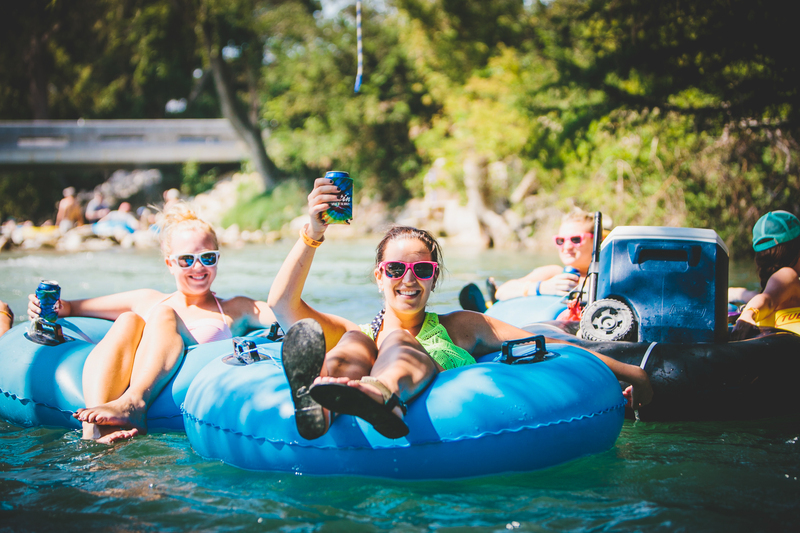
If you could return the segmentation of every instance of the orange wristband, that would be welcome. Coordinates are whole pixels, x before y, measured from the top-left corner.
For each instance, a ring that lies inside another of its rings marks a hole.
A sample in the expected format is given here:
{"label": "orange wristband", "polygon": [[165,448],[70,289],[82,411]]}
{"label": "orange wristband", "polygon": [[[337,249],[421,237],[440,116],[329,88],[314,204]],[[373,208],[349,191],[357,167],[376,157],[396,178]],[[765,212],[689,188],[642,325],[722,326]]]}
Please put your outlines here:
{"label": "orange wristband", "polygon": [[318,241],[311,238],[307,235],[306,230],[309,225],[305,225],[299,232],[300,236],[305,244],[310,247],[314,248],[318,248],[324,241],[324,236]]}

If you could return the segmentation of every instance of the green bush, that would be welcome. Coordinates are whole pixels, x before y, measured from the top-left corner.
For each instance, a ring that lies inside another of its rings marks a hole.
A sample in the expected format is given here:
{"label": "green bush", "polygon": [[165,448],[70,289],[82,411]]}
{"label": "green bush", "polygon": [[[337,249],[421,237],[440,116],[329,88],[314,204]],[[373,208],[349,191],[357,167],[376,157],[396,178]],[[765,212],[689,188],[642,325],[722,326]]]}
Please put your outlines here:
{"label": "green bush", "polygon": [[286,180],[270,191],[241,200],[238,205],[223,217],[222,224],[226,228],[236,223],[241,230],[255,230],[260,229],[264,231],[278,230],[285,224],[306,211],[308,188],[299,180]]}

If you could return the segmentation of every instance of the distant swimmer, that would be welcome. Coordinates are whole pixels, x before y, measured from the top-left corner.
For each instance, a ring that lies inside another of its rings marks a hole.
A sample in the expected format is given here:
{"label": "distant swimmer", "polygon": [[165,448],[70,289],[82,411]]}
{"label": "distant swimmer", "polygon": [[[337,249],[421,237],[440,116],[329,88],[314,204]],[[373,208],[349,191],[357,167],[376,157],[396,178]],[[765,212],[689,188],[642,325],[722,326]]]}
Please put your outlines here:
{"label": "distant swimmer", "polygon": [[67,187],[62,192],[64,197],[59,201],[56,219],[56,224],[62,233],[65,233],[74,227],[83,224],[83,214],[79,202],[75,196],[76,192],[75,187]]}

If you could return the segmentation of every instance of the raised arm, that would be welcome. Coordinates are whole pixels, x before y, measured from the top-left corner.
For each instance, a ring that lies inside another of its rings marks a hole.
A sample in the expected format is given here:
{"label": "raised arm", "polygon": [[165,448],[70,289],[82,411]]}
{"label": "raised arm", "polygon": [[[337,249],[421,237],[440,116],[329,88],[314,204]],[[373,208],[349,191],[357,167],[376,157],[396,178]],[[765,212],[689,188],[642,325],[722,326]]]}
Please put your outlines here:
{"label": "raised arm", "polygon": [[340,317],[319,312],[302,300],[302,293],[316,250],[324,240],[324,235],[327,225],[320,220],[319,214],[328,207],[328,203],[337,200],[339,191],[330,179],[319,178],[315,181],[314,188],[308,197],[310,223],[302,229],[300,237],[289,253],[272,284],[267,302],[284,331],[300,319],[313,318],[322,325],[328,349],[332,348],[346,331],[355,328],[354,324]]}

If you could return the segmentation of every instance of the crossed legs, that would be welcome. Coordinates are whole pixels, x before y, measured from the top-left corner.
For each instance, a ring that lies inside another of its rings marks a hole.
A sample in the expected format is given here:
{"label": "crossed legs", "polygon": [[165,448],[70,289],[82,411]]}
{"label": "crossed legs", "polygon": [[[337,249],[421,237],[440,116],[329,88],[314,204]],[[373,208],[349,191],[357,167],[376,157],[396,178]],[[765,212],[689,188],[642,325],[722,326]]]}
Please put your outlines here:
{"label": "crossed legs", "polygon": [[88,357],[84,366],[83,379],[84,396],[87,408],[78,410],[74,416],[83,422],[83,438],[109,443],[147,433],[146,412],[148,407],[167,383],[177,369],[184,351],[185,326],[172,308],[160,304],[153,311],[147,324],[136,313],[123,313]]}
{"label": "crossed legs", "polygon": [[[395,330],[384,339],[379,350],[375,348],[375,343],[361,332],[352,331],[345,334],[337,345],[326,354],[322,375],[313,383],[340,383],[359,389],[376,402],[383,403],[385,398],[376,386],[358,381],[364,376],[370,376],[376,379],[406,403],[422,392],[441,369],[431,358],[415,337],[405,330]],[[393,411],[400,418],[404,415],[399,407],[395,407]]]}
{"label": "crossed legs", "polygon": [[357,416],[372,424],[378,432],[390,438],[400,438],[409,432],[402,419],[404,402],[413,398],[425,388],[440,369],[414,337],[406,331],[400,330],[391,333],[383,340],[380,350],[376,348],[375,343],[364,334],[356,331],[347,332],[329,352],[325,353],[325,342],[322,330],[314,320],[306,319],[297,323],[287,332],[283,347],[283,362],[295,406],[295,418],[299,434],[307,439],[315,439],[324,434],[329,427],[330,411]]}

